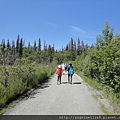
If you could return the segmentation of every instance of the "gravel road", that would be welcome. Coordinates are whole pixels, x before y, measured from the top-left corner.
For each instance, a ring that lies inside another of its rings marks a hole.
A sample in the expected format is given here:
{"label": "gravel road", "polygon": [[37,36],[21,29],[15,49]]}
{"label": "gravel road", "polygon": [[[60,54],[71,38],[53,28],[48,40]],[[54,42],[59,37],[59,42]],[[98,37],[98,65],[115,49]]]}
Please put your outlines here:
{"label": "gravel road", "polygon": [[56,81],[57,77],[58,76],[54,75],[45,83],[41,86],[38,87],[38,89],[34,90],[32,94],[24,98],[18,103],[17,103],[15,107],[8,110],[7,111],[4,115],[103,115],[105,114],[101,111],[99,103],[92,97],[92,93],[90,87],[87,86],[77,74],[74,74],[73,79],[73,84],[71,85],[67,83],[67,75],[63,75],[62,78],[62,84],[58,86]]}

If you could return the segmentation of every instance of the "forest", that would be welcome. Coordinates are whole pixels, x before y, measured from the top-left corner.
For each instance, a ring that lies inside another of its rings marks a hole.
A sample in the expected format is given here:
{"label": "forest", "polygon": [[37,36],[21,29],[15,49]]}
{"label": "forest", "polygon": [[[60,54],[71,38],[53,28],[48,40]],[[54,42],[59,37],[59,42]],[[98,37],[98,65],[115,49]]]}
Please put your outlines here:
{"label": "forest", "polygon": [[[55,70],[58,64],[65,63],[73,63],[73,65],[77,74],[81,74],[87,78],[89,78],[94,85],[95,81],[96,83],[101,84],[103,88],[99,88],[102,90],[104,88],[107,93],[107,97],[109,97],[116,108],[115,107],[116,111],[120,112],[120,34],[114,35],[114,29],[110,27],[108,22],[106,22],[105,25],[104,29],[102,30],[102,34],[96,36],[96,43],[95,43],[90,46],[88,44],[84,44],[84,40],[82,42],[78,36],[78,40],[74,40],[73,38],[70,38],[70,42],[63,48],[60,49],[62,50],[56,50],[54,49],[54,45],[47,45],[44,40],[43,50],[42,48],[41,50],[41,40],[39,37],[38,42],[34,41],[34,45],[32,47],[29,41],[28,46],[25,46],[24,43],[23,38],[20,38],[19,34],[15,42],[14,39],[11,44],[9,40],[5,41],[4,38],[1,42],[0,47],[0,109],[1,109],[7,104],[18,96],[37,86],[39,84],[43,82],[47,79],[53,74],[55,73]],[[111,96],[108,95],[110,94]]]}

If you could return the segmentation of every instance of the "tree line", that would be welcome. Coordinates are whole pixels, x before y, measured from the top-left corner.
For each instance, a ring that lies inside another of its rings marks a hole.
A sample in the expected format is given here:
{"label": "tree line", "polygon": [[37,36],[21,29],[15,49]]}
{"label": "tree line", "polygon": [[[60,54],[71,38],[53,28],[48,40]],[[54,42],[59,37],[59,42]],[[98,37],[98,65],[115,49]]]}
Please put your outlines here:
{"label": "tree line", "polygon": [[38,44],[35,40],[33,46],[30,45],[30,42],[29,42],[27,47],[24,45],[25,41],[23,41],[23,38],[20,38],[19,34],[15,42],[14,39],[11,44],[9,39],[8,41],[7,39],[7,44],[4,38],[0,45],[0,64],[4,66],[5,65],[14,65],[17,59],[21,59],[23,58],[34,61],[38,63],[50,63],[55,60],[57,60],[59,64],[66,60],[75,60],[78,55],[86,54],[89,48],[88,44],[84,45],[84,43],[82,40],[81,43],[79,37],[76,45],[76,41],[71,38],[69,43],[67,44],[65,48],[63,48],[60,50],[55,50],[54,45],[54,43],[51,47],[50,43],[48,46],[44,40],[44,42],[43,51],[41,48],[41,41],[40,37],[38,40]]}

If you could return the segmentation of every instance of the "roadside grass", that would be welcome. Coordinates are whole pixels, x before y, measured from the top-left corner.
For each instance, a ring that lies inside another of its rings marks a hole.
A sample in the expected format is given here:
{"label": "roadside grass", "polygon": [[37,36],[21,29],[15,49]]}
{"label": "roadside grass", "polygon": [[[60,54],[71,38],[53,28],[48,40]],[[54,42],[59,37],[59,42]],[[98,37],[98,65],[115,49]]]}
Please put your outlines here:
{"label": "roadside grass", "polygon": [[100,95],[92,95],[94,99],[98,101],[99,99],[97,98],[100,98]]}
{"label": "roadside grass", "polygon": [[92,80],[85,76],[80,72],[76,72],[83,80],[83,81],[87,83],[93,88],[97,90],[101,91],[103,87],[103,85],[94,80]]}
{"label": "roadside grass", "polygon": [[0,115],[2,115],[6,112],[6,108],[4,108],[0,110]]}
{"label": "roadside grass", "polygon": [[102,112],[106,115],[110,115],[110,113],[107,108],[106,108],[104,104],[100,103],[100,105]]}
{"label": "roadside grass", "polygon": [[19,101],[20,100],[15,100],[13,101],[7,105],[5,106],[3,107],[5,108],[1,108],[0,111],[0,115],[3,115],[7,110],[7,109],[15,107],[16,105]]}
{"label": "roadside grass", "polygon": [[[104,113],[107,115],[111,115],[109,114],[114,115],[119,115],[120,113],[120,93],[115,93],[108,87],[102,84],[95,80],[91,80],[91,79],[85,76],[84,76],[82,72],[76,71],[76,72],[83,80],[83,81],[87,83],[94,89],[101,92],[101,90],[103,94],[102,94],[104,98],[106,98],[109,102],[111,106],[112,106],[114,110],[112,110],[112,111],[106,108],[104,104],[100,103],[101,109],[103,112]],[[100,95],[93,95],[93,99],[94,98],[97,100],[99,100],[100,97],[100,100],[102,96]]]}

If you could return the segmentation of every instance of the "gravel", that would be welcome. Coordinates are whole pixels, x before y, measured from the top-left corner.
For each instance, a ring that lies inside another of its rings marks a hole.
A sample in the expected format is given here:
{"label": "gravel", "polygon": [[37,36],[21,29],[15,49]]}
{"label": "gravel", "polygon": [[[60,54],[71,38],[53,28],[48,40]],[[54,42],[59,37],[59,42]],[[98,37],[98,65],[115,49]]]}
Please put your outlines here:
{"label": "gravel", "polygon": [[93,93],[90,87],[85,83],[83,81],[77,74],[74,74],[73,79],[73,83],[72,85],[67,83],[67,74],[66,74],[62,76],[62,84],[58,85],[57,84],[57,80],[56,82],[57,76],[55,75],[53,75],[47,82],[42,85],[38,86],[38,89],[34,90],[31,91],[31,95],[30,93],[27,97],[25,97],[17,103],[15,107],[13,108],[8,109],[7,112],[3,115],[103,115],[105,114],[101,111],[99,102],[95,99],[93,97]]}

